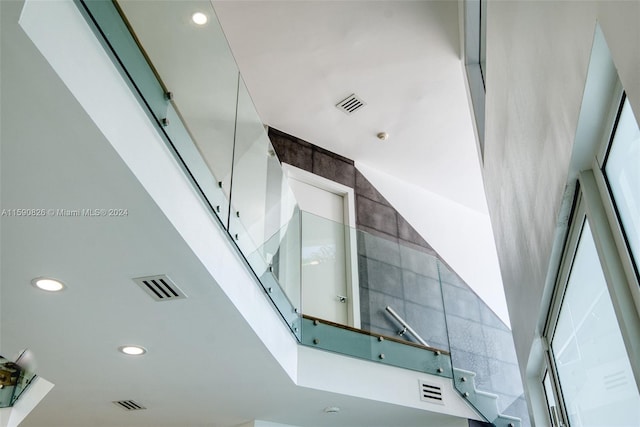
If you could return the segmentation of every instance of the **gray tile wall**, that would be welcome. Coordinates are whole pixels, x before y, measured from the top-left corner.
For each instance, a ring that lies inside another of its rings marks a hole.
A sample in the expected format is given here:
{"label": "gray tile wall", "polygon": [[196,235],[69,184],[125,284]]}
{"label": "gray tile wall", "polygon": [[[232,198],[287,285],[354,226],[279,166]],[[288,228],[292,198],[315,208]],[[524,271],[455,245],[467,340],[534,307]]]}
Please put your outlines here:
{"label": "gray tile wall", "polygon": [[356,170],[353,161],[277,130],[270,127],[269,134],[273,147],[279,159],[282,163],[287,163],[299,168],[342,184],[354,188],[356,184]]}
{"label": "gray tile wall", "polygon": [[353,188],[356,198],[356,218],[357,228],[384,237],[396,239],[403,243],[409,243],[432,254],[437,255],[431,247],[419,234],[391,205],[363,175],[355,168],[353,160],[351,160],[275,129],[269,128],[269,137],[280,161],[324,177]]}

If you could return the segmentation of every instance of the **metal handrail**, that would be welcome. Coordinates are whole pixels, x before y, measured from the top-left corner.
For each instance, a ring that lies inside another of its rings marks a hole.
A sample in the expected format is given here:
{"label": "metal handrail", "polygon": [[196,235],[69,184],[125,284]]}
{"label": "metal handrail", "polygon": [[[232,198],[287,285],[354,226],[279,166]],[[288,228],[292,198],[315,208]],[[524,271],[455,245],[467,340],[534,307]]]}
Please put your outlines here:
{"label": "metal handrail", "polygon": [[398,334],[402,336],[405,332],[409,332],[418,342],[425,346],[430,346],[406,321],[393,310],[390,306],[386,306],[385,309],[393,317],[404,327]]}

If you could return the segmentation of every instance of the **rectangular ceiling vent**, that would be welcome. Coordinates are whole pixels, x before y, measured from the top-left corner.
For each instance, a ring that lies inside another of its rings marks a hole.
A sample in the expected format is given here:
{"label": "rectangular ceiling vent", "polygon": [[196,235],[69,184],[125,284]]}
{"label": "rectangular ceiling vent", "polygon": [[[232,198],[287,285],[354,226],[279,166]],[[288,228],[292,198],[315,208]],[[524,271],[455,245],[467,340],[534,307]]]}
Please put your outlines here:
{"label": "rectangular ceiling vent", "polygon": [[419,380],[420,399],[426,402],[444,404],[443,400],[442,391],[441,387]]}
{"label": "rectangular ceiling vent", "polygon": [[366,104],[354,94],[353,94],[348,97],[337,104],[336,103],[336,107],[347,114],[350,115],[362,108]]}
{"label": "rectangular ceiling vent", "polygon": [[120,401],[114,401],[113,403],[117,406],[127,411],[142,410],[146,409],[147,408],[143,406],[136,402],[132,400],[122,400]]}
{"label": "rectangular ceiling vent", "polygon": [[136,278],[133,279],[142,289],[156,301],[166,301],[186,298],[186,296],[168,276],[164,275],[158,275],[156,276],[152,276]]}

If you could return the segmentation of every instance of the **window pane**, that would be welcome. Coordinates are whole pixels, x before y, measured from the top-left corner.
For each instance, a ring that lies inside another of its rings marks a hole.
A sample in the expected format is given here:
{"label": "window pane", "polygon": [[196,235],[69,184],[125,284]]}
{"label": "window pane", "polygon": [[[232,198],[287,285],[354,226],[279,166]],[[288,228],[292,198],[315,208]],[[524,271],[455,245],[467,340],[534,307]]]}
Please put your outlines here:
{"label": "window pane", "polygon": [[610,298],[589,225],[585,223],[578,246],[551,346],[555,358],[562,391],[571,426],[623,426],[636,427],[640,425],[640,398]]}
{"label": "window pane", "polygon": [[553,393],[551,382],[548,371],[545,371],[542,383],[547,403],[549,414],[549,419],[553,427],[560,426],[557,418],[557,407]]}
{"label": "window pane", "polygon": [[629,246],[635,261],[636,267],[639,267],[640,247],[640,131],[627,98],[623,106],[605,168],[605,172]]}

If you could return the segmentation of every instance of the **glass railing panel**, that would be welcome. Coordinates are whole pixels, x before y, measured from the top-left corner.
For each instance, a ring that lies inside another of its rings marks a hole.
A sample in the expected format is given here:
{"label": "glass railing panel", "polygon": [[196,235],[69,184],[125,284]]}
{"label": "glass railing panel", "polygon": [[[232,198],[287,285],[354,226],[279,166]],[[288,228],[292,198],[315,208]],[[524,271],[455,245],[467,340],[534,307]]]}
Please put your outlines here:
{"label": "glass railing panel", "polygon": [[[219,218],[223,225],[227,226],[229,207],[228,195],[224,193],[223,182],[229,178],[217,178],[213,173],[209,165],[205,160],[202,153],[198,148],[188,130],[183,124],[174,102],[172,102],[167,111],[168,124],[163,127],[164,131],[168,137],[176,152],[184,164],[185,173],[192,178],[193,182],[205,196],[211,208]],[[228,142],[229,147],[233,144]]]}
{"label": "glass railing panel", "polygon": [[[528,412],[522,399],[523,389],[511,331],[497,316],[468,286],[465,282],[440,261],[439,268],[451,355],[454,369],[454,382],[456,389],[472,403],[489,422],[500,424],[510,416],[519,418],[521,421],[509,420],[516,425],[528,425]],[[497,419],[500,413],[506,417]]]}
{"label": "glass railing panel", "polygon": [[[366,278],[362,285],[367,286],[361,302],[363,309],[363,319],[367,316],[371,331],[382,331],[402,338],[407,341],[441,349],[448,350],[445,319],[442,309],[439,285],[437,280],[405,268],[396,269],[397,267],[381,261],[361,258],[362,270],[359,275]],[[391,274],[395,277],[400,276],[402,288],[394,290],[393,295],[388,295],[385,281]],[[403,250],[403,258],[408,254],[418,257],[422,255]],[[402,290],[402,294],[395,293]]]}
{"label": "glass railing panel", "polygon": [[429,346],[449,350],[446,323],[442,298],[442,294],[438,274],[438,260],[424,248],[400,244],[400,251],[403,287],[403,300],[405,301],[406,321],[427,342]]}
{"label": "glass railing panel", "polygon": [[30,384],[36,377],[35,373],[20,366],[19,365],[0,356],[0,408],[4,408],[13,406]]}
{"label": "glass railing panel", "polygon": [[313,347],[359,358],[367,360],[371,360],[373,355],[372,344],[373,340],[371,336],[354,329],[349,329],[343,325],[332,324],[322,320],[309,318],[303,315],[302,322],[302,344]]}
{"label": "glass railing panel", "polygon": [[[208,24],[200,27],[187,21],[191,18],[180,15],[185,5],[174,2],[155,2],[152,7],[137,1],[122,0],[116,3],[111,1],[78,2],[81,9],[87,11],[88,21],[98,29],[96,33],[100,39],[105,38],[105,48],[114,52],[115,63],[122,68],[123,76],[130,80],[133,89],[140,88],[141,104],[151,109],[159,130],[193,184],[200,192],[228,231],[261,284],[292,330],[299,336],[300,260],[299,216],[294,198],[284,180],[281,167],[239,74],[224,35],[209,1],[190,1],[193,10],[205,11],[209,18]],[[231,212],[232,170],[235,165],[235,208]],[[154,104],[161,102],[163,109],[154,109]],[[234,151],[236,139],[239,147]]]}
{"label": "glass railing panel", "polygon": [[257,242],[253,240],[252,235],[245,227],[240,217],[231,216],[230,223],[231,236],[243,256],[265,292],[299,341],[301,337],[300,312],[300,240],[299,236],[300,224],[300,214],[296,207],[288,222],[263,242]]}
{"label": "glass railing panel", "polygon": [[244,83],[240,77],[239,85],[232,175],[231,180],[231,209],[229,223],[229,232],[270,297],[294,333],[299,334],[298,315],[300,304],[300,271],[301,267],[300,254],[300,217],[296,201],[287,183],[282,168]]}
{"label": "glass railing panel", "polygon": [[279,254],[280,243],[284,240],[297,208],[295,199],[287,183],[279,161],[271,144],[264,127],[257,113],[244,83],[241,81],[238,97],[237,120],[234,155],[231,202],[232,207],[229,231],[236,239],[243,254],[259,254],[266,265],[271,267],[274,258]]}
{"label": "glass railing panel", "polygon": [[358,327],[353,318],[353,289],[357,289],[357,283],[352,283],[351,279],[350,270],[357,267],[351,265],[352,257],[347,257],[349,230],[344,224],[303,212],[302,216],[301,239],[301,247],[302,313],[317,318],[325,319],[339,324]]}
{"label": "glass railing panel", "polygon": [[300,313],[301,301],[301,240],[300,236],[301,226],[300,220],[301,215],[300,211],[296,208],[289,222],[285,225],[267,241],[263,247],[258,250],[262,253],[262,259],[269,259],[270,271],[275,279],[278,283],[282,293],[288,300],[296,313]]}
{"label": "glass railing panel", "polygon": [[14,395],[12,400],[12,404],[15,404],[16,402],[28,388],[32,381],[37,377],[35,373],[31,371],[27,370],[22,370],[20,377],[14,391]]}
{"label": "glass railing panel", "polygon": [[166,117],[166,113],[169,102],[165,89],[155,75],[153,69],[144,56],[140,54],[138,43],[126,23],[122,19],[119,11],[115,3],[110,1],[84,1],[76,0],[81,12],[90,14],[98,25],[101,34],[97,34],[98,39],[102,41],[106,51],[115,57],[121,63],[126,64],[126,72],[130,76],[134,91],[138,93],[147,105],[156,122],[160,122]]}
{"label": "glass railing panel", "polygon": [[0,386],[0,408],[4,408],[12,406],[14,399],[14,395],[20,372],[20,368],[10,361],[0,356]]}
{"label": "glass railing panel", "polygon": [[[448,350],[445,320],[436,259],[426,251],[400,244],[395,238],[373,235],[303,211],[302,220],[302,253],[303,261],[302,274],[302,313],[378,334],[394,337],[405,341]],[[320,297],[328,307],[318,307]],[[330,290],[325,283],[332,283]],[[352,320],[359,318],[359,324]],[[324,315],[319,313],[325,309]]]}
{"label": "glass railing panel", "polygon": [[169,122],[164,128],[189,170],[223,223],[227,224],[228,217],[232,162],[236,114],[239,73],[223,32],[209,1],[188,1],[189,9],[202,11],[210,18],[206,25],[199,26],[190,21],[190,16],[184,16],[185,2],[154,2],[151,8],[148,3],[132,0],[118,0],[118,4],[146,55],[153,65],[157,78],[172,95],[172,109],[164,116]]}
{"label": "glass railing panel", "polygon": [[445,377],[452,378],[452,370],[450,358],[448,353],[426,348],[399,340],[323,320],[302,316],[302,344],[319,349],[389,365]]}
{"label": "glass railing panel", "polygon": [[303,343],[314,347],[433,374],[452,377],[449,360],[445,321],[436,260],[430,253],[400,245],[397,240],[373,235],[307,212],[302,212],[301,247],[302,266],[301,271],[302,285]]}

